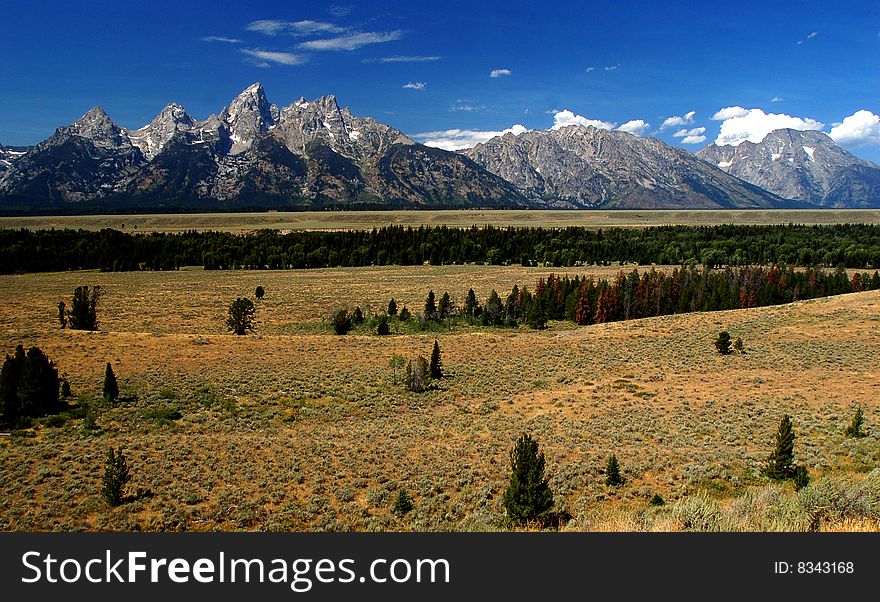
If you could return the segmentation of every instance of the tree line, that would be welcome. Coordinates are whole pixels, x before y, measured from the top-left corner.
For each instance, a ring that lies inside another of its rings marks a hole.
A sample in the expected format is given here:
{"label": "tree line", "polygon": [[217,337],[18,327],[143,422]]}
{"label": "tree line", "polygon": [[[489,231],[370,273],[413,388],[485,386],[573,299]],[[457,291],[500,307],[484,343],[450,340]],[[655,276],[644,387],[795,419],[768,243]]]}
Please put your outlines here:
{"label": "tree line", "polygon": [[880,269],[880,225],[852,224],[805,226],[792,224],[764,226],[727,225],[707,226],[661,226],[638,229],[623,228],[593,229],[573,227],[559,229],[534,227],[475,227],[467,228],[390,226],[371,230],[282,233],[273,229],[242,235],[219,232],[197,232],[132,234],[110,229],[100,231],[0,229],[0,273],[101,269],[105,271],[172,270],[184,266],[202,266],[207,269],[292,269],[381,265],[435,265],[473,263],[539,265],[559,267],[617,262],[672,265],[701,264],[710,267],[778,264],[869,269]]}
{"label": "tree line", "polygon": [[[574,277],[551,275],[538,279],[532,291],[516,284],[505,297],[493,289],[481,304],[472,288],[468,290],[462,301],[454,301],[447,291],[438,300],[433,290],[428,292],[422,313],[416,317],[416,327],[422,330],[433,330],[462,323],[495,327],[515,327],[524,324],[537,329],[544,328],[549,320],[569,321],[584,325],[693,312],[741,309],[783,304],[801,300],[880,289],[880,273],[856,272],[850,275],[842,268],[829,271],[813,268],[799,269],[788,266],[772,265],[717,269],[690,267],[675,268],[670,272],[652,268],[643,272],[622,270],[613,278]],[[345,335],[352,327],[369,321],[358,306],[350,313],[345,307],[332,313],[331,322],[336,334]],[[388,319],[400,324],[410,321],[409,310],[403,318],[393,297],[384,312],[369,319],[370,329],[384,325],[386,329],[376,334],[388,334]]]}

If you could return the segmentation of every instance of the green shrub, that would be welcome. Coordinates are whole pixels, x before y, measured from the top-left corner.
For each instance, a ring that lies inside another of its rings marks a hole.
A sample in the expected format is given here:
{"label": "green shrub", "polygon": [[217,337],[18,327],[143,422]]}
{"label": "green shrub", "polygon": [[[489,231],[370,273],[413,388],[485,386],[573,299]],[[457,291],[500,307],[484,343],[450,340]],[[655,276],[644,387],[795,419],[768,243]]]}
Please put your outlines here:
{"label": "green shrub", "polygon": [[115,453],[111,446],[106,461],[101,493],[103,498],[110,506],[114,507],[122,504],[124,487],[129,482],[131,478],[126,459],[120,447]]}

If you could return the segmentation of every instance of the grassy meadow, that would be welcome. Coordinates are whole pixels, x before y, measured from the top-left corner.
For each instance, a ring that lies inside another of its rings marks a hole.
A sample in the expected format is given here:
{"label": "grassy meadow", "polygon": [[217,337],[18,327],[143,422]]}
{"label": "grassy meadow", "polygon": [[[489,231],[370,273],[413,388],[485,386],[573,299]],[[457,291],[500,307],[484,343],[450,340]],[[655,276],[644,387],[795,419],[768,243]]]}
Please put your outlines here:
{"label": "grassy meadow", "polygon": [[[342,337],[333,335],[326,316],[342,302],[378,312],[391,296],[417,314],[428,290],[448,291],[459,305],[470,286],[483,301],[493,287],[504,296],[515,283],[531,287],[548,268],[471,266],[420,266],[281,271],[74,272],[0,276],[0,332],[6,354],[18,344],[40,346],[70,381],[75,398],[98,405],[97,432],[84,430],[81,419],[51,422],[0,438],[0,530],[488,530],[506,528],[501,498],[509,471],[508,451],[519,434],[529,432],[541,443],[563,530],[876,530],[880,522],[880,292],[869,292],[748,310],[680,315],[581,327],[556,321],[543,331],[470,327],[421,334],[393,323],[391,336],[380,337],[361,329]],[[783,413],[794,419],[796,460],[809,468],[813,484],[796,494],[791,484],[769,485],[759,473]],[[393,354],[428,357],[436,338],[447,374],[437,389],[419,395],[394,384],[388,363]],[[98,333],[58,328],[57,305],[82,284],[103,286]],[[122,447],[133,475],[126,504],[110,509],[99,495],[107,447]],[[265,287],[254,334],[236,338],[225,331],[226,308],[236,296],[253,296],[257,285]],[[109,405],[100,400],[104,364],[112,361],[125,400]],[[745,354],[717,355],[712,342],[723,328],[744,341]],[[856,404],[864,407],[868,437],[854,440],[843,435]],[[619,458],[625,482],[621,488],[607,488],[602,471],[611,452]],[[414,500],[413,512],[398,517],[390,510],[400,488]],[[584,267],[554,272],[609,277],[620,268]],[[651,506],[655,493],[667,504]]]}
{"label": "grassy meadow", "polygon": [[95,230],[111,228],[127,232],[179,232],[189,230],[241,233],[264,229],[274,229],[282,231],[303,230],[367,230],[391,225],[417,227],[444,226],[462,228],[476,226],[560,228],[574,226],[592,228],[685,225],[708,226],[726,224],[755,225],[801,224],[810,225],[852,223],[857,224],[880,224],[880,210],[873,209],[857,210],[772,210],[746,209],[740,210],[515,210],[370,211],[339,211],[173,214],[35,216],[13,217],[0,217],[0,228],[59,229],[65,228]]}

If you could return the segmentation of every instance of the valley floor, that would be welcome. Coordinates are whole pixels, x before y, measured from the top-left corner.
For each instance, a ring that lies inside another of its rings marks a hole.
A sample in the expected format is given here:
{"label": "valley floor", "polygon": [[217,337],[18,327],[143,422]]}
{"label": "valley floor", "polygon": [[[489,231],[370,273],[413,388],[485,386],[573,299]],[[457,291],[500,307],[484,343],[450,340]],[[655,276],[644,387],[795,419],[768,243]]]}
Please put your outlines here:
{"label": "valley floor", "polygon": [[0,217],[0,228],[60,229],[73,228],[96,230],[111,228],[128,232],[178,232],[188,230],[211,230],[237,233],[262,229],[293,230],[353,230],[377,228],[390,225],[467,227],[491,225],[499,227],[520,226],[556,228],[579,226],[591,228],[660,226],[665,225],[718,225],[723,224],[756,225],[798,224],[809,225],[848,223],[859,224],[880,224],[880,209],[853,210],[816,209],[812,210],[601,210],[457,210],[405,211],[350,211],[160,214]]}
{"label": "valley floor", "polygon": [[[426,266],[266,272],[68,273],[0,277],[0,331],[6,354],[18,343],[42,347],[83,399],[98,399],[105,363],[111,361],[127,401],[99,407],[97,434],[88,434],[77,419],[0,439],[0,530],[234,530],[440,530],[493,529],[503,527],[501,497],[509,470],[508,451],[521,432],[530,432],[541,444],[558,507],[572,516],[562,528],[599,530],[728,528],[799,530],[809,527],[790,484],[768,489],[759,474],[782,414],[791,414],[796,430],[796,460],[808,467],[816,488],[856,490],[874,500],[862,514],[828,522],[823,528],[875,529],[880,498],[880,456],[880,292],[867,292],[757,309],[672,316],[583,327],[557,322],[545,331],[471,328],[438,333],[334,336],[324,318],[342,301],[378,310],[391,296],[417,313],[429,288],[461,301],[469,286],[484,300],[491,288],[506,292],[515,282],[530,287],[547,269],[479,266]],[[438,390],[416,395],[391,382],[390,356],[428,356],[436,338],[447,373]],[[81,284],[100,284],[106,292],[99,308],[100,333],[59,330],[56,305]],[[105,456],[110,445],[124,449],[133,475],[128,503],[110,510],[98,495]],[[236,296],[252,296],[257,284],[266,288],[266,298],[257,303],[257,333],[239,338],[225,333],[225,309]],[[746,353],[720,357],[711,343],[723,328],[744,341]],[[602,469],[612,452],[619,458],[626,483],[616,490],[605,487]],[[856,405],[864,407],[868,437],[852,440],[843,433]],[[400,518],[390,511],[399,488],[413,497],[415,510]],[[579,268],[555,272],[610,275],[618,268]],[[668,505],[654,509],[648,502],[657,493]],[[709,514],[714,522],[691,520]]]}

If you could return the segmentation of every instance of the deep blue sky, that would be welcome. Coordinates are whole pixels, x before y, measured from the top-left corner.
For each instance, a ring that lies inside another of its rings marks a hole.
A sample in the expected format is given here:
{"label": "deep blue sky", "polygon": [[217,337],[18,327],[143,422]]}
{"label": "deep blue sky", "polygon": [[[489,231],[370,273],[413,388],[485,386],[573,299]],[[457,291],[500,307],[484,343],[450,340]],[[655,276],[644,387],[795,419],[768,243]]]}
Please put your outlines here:
{"label": "deep blue sky", "polygon": [[[198,119],[217,112],[251,82],[262,81],[272,102],[282,104],[332,93],[356,114],[370,115],[411,135],[454,129],[499,131],[518,123],[532,129],[553,126],[555,111],[563,110],[616,127],[636,119],[651,125],[634,129],[695,151],[716,138],[723,120],[711,119],[721,108],[738,106],[746,120],[729,126],[734,136],[749,137],[776,120],[743,111],[754,109],[822,122],[824,131],[860,110],[838,138],[857,155],[880,162],[880,126],[872,120],[880,111],[880,1],[795,2],[514,2],[498,0],[425,2],[254,2],[203,3],[179,2],[6,2],[0,22],[0,144],[34,144],[99,103],[121,125],[140,128],[170,101],[180,102]],[[659,129],[667,117],[682,116],[681,123]],[[396,62],[381,62],[390,57],[410,57]],[[704,126],[705,132],[680,132]],[[491,78],[492,70],[510,71]]]}

